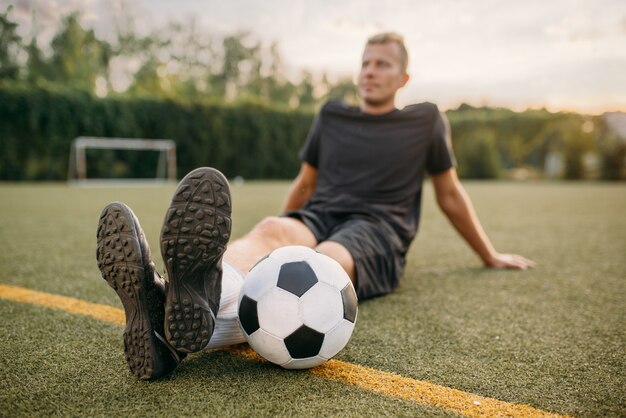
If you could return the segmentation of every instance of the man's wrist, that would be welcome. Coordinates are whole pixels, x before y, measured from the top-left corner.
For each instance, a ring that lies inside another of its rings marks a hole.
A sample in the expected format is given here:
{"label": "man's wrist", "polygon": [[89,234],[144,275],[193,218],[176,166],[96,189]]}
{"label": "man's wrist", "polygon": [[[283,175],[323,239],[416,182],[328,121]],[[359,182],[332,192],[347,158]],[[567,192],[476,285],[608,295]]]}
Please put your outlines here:
{"label": "man's wrist", "polygon": [[498,253],[494,252],[491,252],[485,256],[482,257],[483,262],[486,267],[494,267],[497,265],[498,261]]}

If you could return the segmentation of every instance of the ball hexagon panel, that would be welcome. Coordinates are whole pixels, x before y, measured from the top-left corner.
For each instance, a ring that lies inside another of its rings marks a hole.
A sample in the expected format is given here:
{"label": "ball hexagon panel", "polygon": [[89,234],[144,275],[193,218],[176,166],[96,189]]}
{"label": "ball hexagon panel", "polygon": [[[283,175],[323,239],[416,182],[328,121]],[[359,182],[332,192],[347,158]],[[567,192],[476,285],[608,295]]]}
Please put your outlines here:
{"label": "ball hexagon panel", "polygon": [[249,335],[255,332],[259,327],[258,315],[257,310],[257,302],[244,294],[240,301],[238,315],[240,324],[246,334]]}
{"label": "ball hexagon panel", "polygon": [[263,295],[257,304],[258,319],[260,327],[269,333],[279,338],[285,338],[303,324],[299,315],[299,298],[293,294],[277,287],[275,287]]}
{"label": "ball hexagon panel", "polygon": [[254,333],[246,338],[251,347],[260,355],[272,363],[280,365],[285,363],[291,360],[291,357],[282,339],[274,336],[268,333],[263,329],[259,329]]}
{"label": "ball hexagon panel", "polygon": [[250,297],[251,299],[259,301],[264,294],[268,291],[275,288],[279,273],[282,263],[270,258],[263,259],[253,267],[247,275],[240,295],[244,294]]}
{"label": "ball hexagon panel", "polygon": [[301,316],[304,324],[320,332],[324,333],[335,327],[344,317],[344,306],[340,291],[332,286],[322,282],[318,282],[300,298]]}
{"label": "ball hexagon panel", "polygon": [[341,291],[341,296],[343,304],[343,318],[355,324],[358,308],[358,302],[355,290],[352,284],[348,283]]}
{"label": "ball hexagon panel", "polygon": [[274,250],[269,257],[282,263],[305,260],[313,256],[318,253],[316,251],[310,248],[302,246],[288,246],[282,247]]}
{"label": "ball hexagon panel", "polygon": [[350,339],[351,336],[354,329],[355,324],[346,320],[342,320],[335,328],[326,333],[325,338],[318,356],[328,359],[332,358],[344,348]]}
{"label": "ball hexagon panel", "polygon": [[295,359],[301,359],[316,356],[319,352],[325,338],[324,334],[303,325],[284,339],[284,343],[291,357]]}
{"label": "ball hexagon panel", "polygon": [[281,266],[277,282],[277,286],[300,297],[318,282],[316,274],[307,262],[303,261],[285,263]]}
{"label": "ball hexagon panel", "polygon": [[350,280],[348,275],[338,262],[327,256],[313,257],[309,262],[315,273],[319,281],[322,281],[332,285],[341,290]]}

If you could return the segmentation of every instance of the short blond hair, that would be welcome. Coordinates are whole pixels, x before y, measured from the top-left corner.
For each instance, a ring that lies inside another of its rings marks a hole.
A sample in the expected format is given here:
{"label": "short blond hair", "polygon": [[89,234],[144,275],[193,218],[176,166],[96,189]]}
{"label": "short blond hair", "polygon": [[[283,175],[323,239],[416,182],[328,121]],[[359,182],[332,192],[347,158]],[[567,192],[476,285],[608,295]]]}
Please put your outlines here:
{"label": "short blond hair", "polygon": [[397,33],[393,32],[383,32],[370,37],[367,41],[366,46],[374,44],[378,44],[395,43],[399,46],[400,51],[400,55],[401,65],[404,73],[408,72],[407,71],[408,65],[408,52],[405,45],[404,41],[404,37]]}

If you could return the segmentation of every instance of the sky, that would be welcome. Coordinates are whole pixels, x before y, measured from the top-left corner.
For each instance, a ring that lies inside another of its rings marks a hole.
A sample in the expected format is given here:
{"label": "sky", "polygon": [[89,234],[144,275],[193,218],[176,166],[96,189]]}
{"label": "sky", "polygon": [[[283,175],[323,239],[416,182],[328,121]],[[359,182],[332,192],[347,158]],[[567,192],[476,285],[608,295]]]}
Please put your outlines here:
{"label": "sky", "polygon": [[93,26],[100,37],[110,36],[112,16],[122,5],[134,15],[138,32],[148,33],[170,21],[188,22],[193,18],[204,33],[220,36],[248,30],[264,42],[278,41],[283,60],[293,75],[302,69],[356,77],[365,40],[371,35],[384,31],[394,31],[404,35],[410,57],[409,70],[411,81],[398,95],[398,106],[424,101],[436,102],[442,109],[454,108],[463,102],[475,105],[503,106],[518,110],[544,107],[552,111],[564,110],[595,114],[607,111],[626,111],[626,0],[439,0],[435,1],[413,0],[204,0],[133,0],[0,0],[1,11],[9,4],[15,5],[13,16],[26,31],[31,18],[31,10],[36,8],[42,37],[52,37],[61,17],[73,10],[83,10],[85,26]]}

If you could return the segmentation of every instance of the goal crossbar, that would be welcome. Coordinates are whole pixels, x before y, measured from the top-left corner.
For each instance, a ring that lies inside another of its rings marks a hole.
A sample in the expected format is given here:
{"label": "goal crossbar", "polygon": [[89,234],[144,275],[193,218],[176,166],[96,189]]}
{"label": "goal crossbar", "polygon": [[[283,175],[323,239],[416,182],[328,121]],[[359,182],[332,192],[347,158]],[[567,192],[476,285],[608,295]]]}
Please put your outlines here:
{"label": "goal crossbar", "polygon": [[[143,139],[121,138],[81,137],[77,137],[72,142],[70,153],[68,168],[68,181],[82,183],[97,181],[102,183],[103,179],[87,179],[87,172],[86,149],[111,149],[126,150],[149,151],[158,151],[160,154],[155,178],[147,180],[159,182],[168,181],[176,181],[176,145],[173,140],[165,139]],[[134,181],[145,180],[147,179],[124,179]]]}

